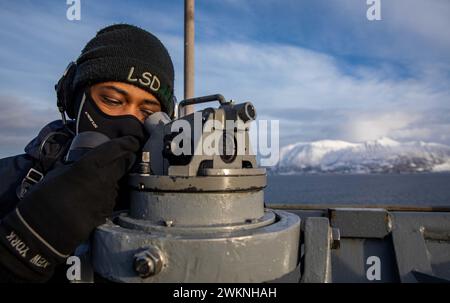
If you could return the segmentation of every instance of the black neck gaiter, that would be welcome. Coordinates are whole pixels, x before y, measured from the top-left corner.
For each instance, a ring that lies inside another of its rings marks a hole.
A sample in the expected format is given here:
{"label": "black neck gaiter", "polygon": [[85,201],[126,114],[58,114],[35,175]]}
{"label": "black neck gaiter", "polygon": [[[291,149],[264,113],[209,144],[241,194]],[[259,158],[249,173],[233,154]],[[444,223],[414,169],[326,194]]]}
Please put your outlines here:
{"label": "black neck gaiter", "polygon": [[82,132],[90,131],[99,132],[105,135],[111,139],[130,135],[136,137],[142,144],[145,142],[147,135],[143,125],[135,116],[131,115],[111,116],[106,114],[99,109],[95,102],[91,97],[89,93],[85,92],[82,97],[78,111],[76,133],[78,134]]}

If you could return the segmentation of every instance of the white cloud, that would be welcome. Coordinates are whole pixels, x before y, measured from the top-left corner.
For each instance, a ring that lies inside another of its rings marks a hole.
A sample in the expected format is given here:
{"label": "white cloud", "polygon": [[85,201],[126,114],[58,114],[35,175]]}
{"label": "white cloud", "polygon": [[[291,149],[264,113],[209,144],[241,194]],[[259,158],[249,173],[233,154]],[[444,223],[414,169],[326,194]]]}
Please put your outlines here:
{"label": "white cloud", "polygon": [[[349,116],[347,122],[344,122],[343,129],[343,134],[347,140],[359,142],[370,140],[375,140],[384,137],[392,136],[398,131],[403,131],[406,136],[405,132],[410,125],[418,120],[418,116],[405,113],[406,112],[391,112],[387,113],[366,113],[356,116],[355,115]],[[409,137],[410,137],[412,133],[408,133]]]}
{"label": "white cloud", "polygon": [[[330,138],[357,141],[371,140],[386,136],[401,140],[416,140],[449,142],[438,130],[443,128],[448,121],[440,121],[436,127],[433,121],[436,112],[450,108],[450,88],[446,84],[448,80],[447,70],[437,65],[422,65],[422,69],[417,69],[411,77],[402,77],[392,74],[393,67],[385,64],[371,67],[361,66],[353,69],[351,75],[341,69],[338,59],[329,55],[293,46],[278,44],[224,42],[222,43],[197,43],[197,71],[196,86],[198,95],[221,92],[228,98],[232,98],[238,101],[253,101],[260,116],[280,119],[281,140],[283,144],[290,143],[300,140],[313,140]],[[292,114],[296,109],[339,112],[334,118],[329,114],[305,120],[305,112],[297,118]],[[421,122],[420,127],[414,124]]]}
{"label": "white cloud", "polygon": [[[255,42],[249,39],[235,39],[240,33],[229,33],[217,39],[196,40],[196,94],[224,93],[225,97],[254,103],[260,117],[273,117],[280,120],[280,139],[285,143],[301,140],[311,140],[329,138],[363,140],[381,136],[389,136],[404,140],[418,138],[422,140],[450,142],[449,119],[438,122],[433,122],[434,112],[450,107],[449,66],[446,62],[418,61],[407,67],[413,73],[409,78],[397,76],[396,67],[386,63],[354,66],[350,64],[345,71],[339,58],[297,46],[270,42]],[[69,60],[74,59],[84,45],[102,25],[118,22],[114,16],[115,7],[100,10],[100,5],[89,4],[92,10],[86,12],[81,23],[70,23],[51,6],[52,10],[40,9],[27,13],[27,7],[2,11],[0,34],[6,40],[0,51],[2,62],[0,66],[1,93],[16,96],[14,100],[8,97],[0,99],[0,107],[9,108],[0,114],[2,152],[5,145],[15,145],[19,150],[47,122],[55,117],[53,85]],[[406,33],[424,38],[417,41],[429,41],[432,49],[437,43],[445,49],[450,38],[441,28],[448,23],[448,5],[438,0],[423,3],[395,0],[385,2],[388,16],[395,15],[399,19],[383,20],[379,25],[394,30],[399,41],[404,41],[401,34]],[[175,62],[176,74],[176,94],[181,100],[183,79],[183,44],[180,8],[172,19],[163,13],[152,14],[150,9],[142,9],[134,20],[140,21],[141,26],[155,32],[168,47]],[[341,112],[339,116],[318,115],[308,119],[304,116],[297,118],[291,113],[298,109],[315,110],[322,112]],[[398,55],[397,40],[392,47],[374,48],[368,57],[377,57],[379,49],[390,49]],[[360,12],[336,11],[337,19],[342,20],[344,16],[355,18]],[[355,5],[356,1],[342,1],[342,5],[347,4],[357,10],[364,9],[365,5]],[[410,13],[399,16],[401,7],[411,8]],[[354,34],[347,36],[338,35],[333,39],[345,41]],[[355,27],[354,32],[362,36],[366,31]],[[332,44],[327,35],[321,38]],[[230,0],[237,7],[241,2]],[[13,104],[20,105],[14,113]],[[213,20],[204,17],[198,16],[200,20]],[[334,2],[329,2],[329,6],[338,5]],[[416,51],[410,47],[404,51]],[[334,32],[327,29],[328,36]],[[427,10],[420,16],[420,10]],[[414,19],[421,19],[415,24]],[[370,45],[371,39],[365,41]],[[423,7],[429,3],[429,8]]]}
{"label": "white cloud", "polygon": [[381,107],[397,105],[419,106],[426,103],[428,107],[441,104],[450,98],[450,90],[436,90],[433,83],[439,83],[438,78],[425,78],[429,75],[415,75],[415,78],[405,79],[400,79],[386,75],[384,69],[368,68],[360,67],[357,75],[349,75],[339,69],[339,62],[331,56],[302,48],[278,44],[238,43],[204,43],[198,44],[197,83],[197,93],[203,94],[220,91],[230,98],[254,100],[260,108],[269,109],[274,106],[279,107],[294,107],[331,108],[329,107],[362,108]]}
{"label": "white cloud", "polygon": [[50,122],[59,118],[56,108],[48,106],[44,106],[41,104],[37,105],[30,101],[31,100],[20,99],[16,97],[0,95],[0,158],[6,156],[22,152],[26,144],[37,135],[40,129]]}

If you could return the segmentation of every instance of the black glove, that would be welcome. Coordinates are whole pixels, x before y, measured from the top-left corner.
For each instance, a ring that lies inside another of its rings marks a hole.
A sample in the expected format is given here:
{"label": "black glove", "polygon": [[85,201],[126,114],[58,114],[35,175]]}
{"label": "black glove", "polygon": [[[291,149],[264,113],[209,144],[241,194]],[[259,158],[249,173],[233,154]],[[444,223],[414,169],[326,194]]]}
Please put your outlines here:
{"label": "black glove", "polygon": [[[37,281],[48,279],[51,275],[55,265],[64,261],[83,241],[87,240],[91,232],[98,226],[105,223],[106,218],[111,216],[118,194],[118,182],[127,172],[133,164],[136,158],[134,153],[139,150],[139,142],[134,137],[128,136],[109,141],[90,151],[77,162],[59,167],[47,174],[43,181],[30,190],[14,211],[7,215],[0,223],[0,242],[22,262],[21,266],[3,262],[7,257],[1,259],[0,264],[14,273],[20,271],[17,275]],[[23,265],[33,271],[34,277],[24,269]],[[0,251],[0,257],[5,254]]]}

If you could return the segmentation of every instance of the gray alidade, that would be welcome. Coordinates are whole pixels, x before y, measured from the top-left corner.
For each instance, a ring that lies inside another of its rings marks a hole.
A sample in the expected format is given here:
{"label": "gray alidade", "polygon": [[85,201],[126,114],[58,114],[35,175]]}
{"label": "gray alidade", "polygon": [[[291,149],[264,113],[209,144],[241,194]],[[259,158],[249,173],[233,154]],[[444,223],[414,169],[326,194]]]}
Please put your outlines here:
{"label": "gray alidade", "polygon": [[110,281],[130,282],[262,282],[277,279],[293,271],[297,268],[300,233],[300,218],[293,213],[264,208],[264,189],[266,185],[266,169],[259,168],[249,143],[249,124],[256,116],[256,110],[250,102],[239,104],[226,100],[221,94],[183,100],[179,105],[179,109],[187,105],[215,101],[220,103],[219,108],[209,108],[171,121],[164,113],[155,113],[147,119],[145,125],[150,137],[143,149],[141,162],[137,171],[129,175],[130,199],[130,208],[128,212],[121,213],[113,220],[97,228],[91,243],[91,261],[95,272]]}

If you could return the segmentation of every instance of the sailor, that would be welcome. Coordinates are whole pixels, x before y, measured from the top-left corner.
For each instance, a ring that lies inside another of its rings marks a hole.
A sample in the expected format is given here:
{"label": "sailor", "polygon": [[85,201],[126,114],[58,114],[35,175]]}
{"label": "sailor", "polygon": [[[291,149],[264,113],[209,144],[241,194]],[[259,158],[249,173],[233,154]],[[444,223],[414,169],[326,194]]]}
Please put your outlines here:
{"label": "sailor", "polygon": [[[93,230],[111,216],[114,210],[126,208],[126,200],[121,185],[147,135],[143,127],[144,120],[154,112],[163,111],[172,116],[174,109],[173,93],[174,73],[173,63],[167,50],[157,37],[138,27],[125,24],[117,24],[102,29],[87,44],[76,61],[71,63],[56,86],[59,109],[64,119],[48,123],[25,148],[25,154],[0,159],[0,281],[35,282],[49,281],[79,245],[88,239]],[[67,161],[66,155],[74,136],[90,130],[107,136],[108,141],[89,151],[73,162]]]}

